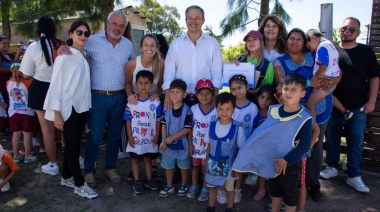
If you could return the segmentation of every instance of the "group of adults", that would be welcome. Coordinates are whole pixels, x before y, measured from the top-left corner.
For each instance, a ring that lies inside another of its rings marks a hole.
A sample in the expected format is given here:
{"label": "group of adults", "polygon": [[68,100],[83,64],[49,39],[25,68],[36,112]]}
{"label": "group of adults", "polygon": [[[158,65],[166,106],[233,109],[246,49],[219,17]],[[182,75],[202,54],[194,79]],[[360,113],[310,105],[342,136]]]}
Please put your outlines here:
{"label": "group of adults", "polygon": [[[120,178],[115,169],[117,162],[123,124],[123,115],[127,99],[131,102],[136,101],[134,82],[135,75],[140,70],[151,70],[154,74],[156,87],[151,90],[153,100],[165,93],[175,78],[183,79],[187,84],[187,95],[184,102],[190,106],[196,104],[195,87],[198,80],[205,78],[210,79],[216,88],[222,88],[222,55],[218,42],[212,37],[202,32],[205,16],[204,10],[198,6],[191,6],[186,9],[185,16],[187,32],[172,41],[164,62],[159,53],[159,44],[155,36],[146,35],[141,43],[142,56],[135,57],[133,43],[123,36],[128,23],[128,17],[121,11],[113,11],[108,15],[106,31],[91,36],[83,47],[91,73],[91,108],[88,114],[88,134],[84,157],[85,182],[91,187],[95,186],[95,163],[98,157],[99,146],[102,141],[105,127],[107,134],[107,144],[105,158],[105,174],[114,183],[118,183]],[[374,111],[379,85],[380,71],[372,49],[356,42],[360,32],[360,21],[352,16],[344,20],[339,32],[341,41],[336,47],[340,54],[339,63],[342,73],[340,78],[327,78],[319,79],[313,77],[314,55],[306,49],[306,37],[303,31],[296,28],[287,33],[284,22],[276,15],[269,15],[262,20],[259,30],[264,36],[264,57],[275,65],[274,83],[279,83],[287,74],[298,73],[310,81],[305,101],[314,88],[324,89],[337,85],[334,94],[346,108],[354,112],[354,117],[346,121],[343,115],[332,107],[332,95],[328,96],[319,104],[316,121],[320,129],[319,138],[307,162],[307,173],[306,184],[310,191],[313,200],[319,202],[322,198],[319,179],[323,161],[323,139],[326,131],[327,155],[327,168],[339,170],[340,139],[344,128],[348,148],[347,169],[348,180],[354,179],[354,183],[347,183],[359,192],[370,192],[360,177],[364,135],[366,123],[366,114]],[[43,56],[31,63],[23,65],[35,67],[31,89],[39,87],[40,91],[34,91],[33,101],[41,126],[50,162],[54,165],[56,161],[53,132],[54,124],[44,118],[43,102],[50,83],[52,70],[51,66],[54,61],[52,49],[57,47],[57,43],[47,24],[38,31],[41,38],[38,44]],[[163,99],[165,108],[172,107],[168,94]],[[58,50],[58,54],[72,54],[62,47]],[[2,56],[1,67],[9,67]],[[364,106],[364,111],[359,110]]]}

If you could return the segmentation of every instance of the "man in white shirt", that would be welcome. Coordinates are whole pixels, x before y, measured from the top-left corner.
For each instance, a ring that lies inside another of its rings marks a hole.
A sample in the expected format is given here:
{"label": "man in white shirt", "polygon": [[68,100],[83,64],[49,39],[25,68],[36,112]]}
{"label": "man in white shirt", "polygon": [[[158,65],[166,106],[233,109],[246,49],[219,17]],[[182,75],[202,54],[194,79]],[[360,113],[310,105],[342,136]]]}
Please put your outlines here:
{"label": "man in white shirt", "polygon": [[[190,107],[198,102],[195,95],[195,86],[198,81],[203,78],[210,79],[215,87],[215,96],[217,96],[218,91],[222,86],[222,56],[219,45],[216,39],[202,32],[202,27],[205,21],[204,11],[201,7],[193,5],[187,8],[185,13],[186,17],[186,23],[188,30],[186,33],[173,40],[171,44],[165,61],[164,82],[162,86],[163,90],[168,90],[171,82],[177,78],[184,80],[187,84],[187,91],[188,95],[183,101]],[[165,95],[164,107],[167,109],[171,107],[169,95]]]}

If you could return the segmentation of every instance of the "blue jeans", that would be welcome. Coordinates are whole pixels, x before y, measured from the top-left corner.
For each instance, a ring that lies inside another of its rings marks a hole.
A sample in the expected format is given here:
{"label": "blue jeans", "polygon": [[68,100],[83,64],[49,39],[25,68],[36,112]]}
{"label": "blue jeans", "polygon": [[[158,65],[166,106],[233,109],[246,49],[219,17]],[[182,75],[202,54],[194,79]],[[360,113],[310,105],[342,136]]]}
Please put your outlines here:
{"label": "blue jeans", "polygon": [[108,135],[105,160],[105,170],[115,169],[116,164],[118,157],[119,145],[121,141],[121,131],[123,124],[123,115],[126,104],[126,97],[124,93],[112,95],[98,94],[92,93],[92,107],[89,112],[88,127],[89,131],[86,146],[86,152],[84,162],[85,174],[95,173],[95,163],[97,159],[99,150],[99,145],[103,138],[103,133],[107,123],[107,131]]}
{"label": "blue jeans", "polygon": [[343,131],[343,126],[346,134],[346,141],[348,150],[347,159],[347,170],[346,174],[351,178],[355,177],[360,176],[361,172],[361,168],[363,148],[364,136],[366,125],[367,115],[359,110],[351,110],[354,114],[352,118],[346,121],[344,117],[337,109],[333,109],[326,131],[327,154],[327,158],[326,162],[328,166],[333,167],[339,169],[340,150],[341,138]]}

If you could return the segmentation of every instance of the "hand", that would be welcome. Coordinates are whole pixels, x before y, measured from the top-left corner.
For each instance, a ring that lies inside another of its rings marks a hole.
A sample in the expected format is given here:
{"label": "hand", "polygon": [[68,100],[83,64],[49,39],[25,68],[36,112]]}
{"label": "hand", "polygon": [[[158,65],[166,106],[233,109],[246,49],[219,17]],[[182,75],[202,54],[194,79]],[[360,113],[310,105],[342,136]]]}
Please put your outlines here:
{"label": "hand", "polygon": [[67,55],[71,55],[72,54],[69,48],[69,46],[68,46],[64,44],[65,45],[61,45],[58,49],[57,51],[58,55],[63,55],[63,54]]}
{"label": "hand", "polygon": [[164,143],[166,143],[167,145],[171,145],[169,144],[173,143],[174,139],[170,136],[166,138]]}
{"label": "hand", "polygon": [[167,110],[171,108],[172,107],[172,103],[170,97],[170,93],[168,92],[166,92],[164,102],[164,109]]}
{"label": "hand", "polygon": [[369,113],[373,112],[375,108],[376,102],[371,102],[369,101],[367,102],[363,105],[364,109],[364,113],[368,114]]}
{"label": "hand", "polygon": [[277,162],[273,165],[277,167],[276,172],[279,175],[284,174],[285,176],[285,171],[287,166],[287,162],[282,158],[276,158],[278,159],[273,159]]}
{"label": "hand", "polygon": [[133,138],[128,138],[129,145],[133,148],[135,147],[135,143]]}
{"label": "hand", "polygon": [[241,65],[240,64],[240,60],[239,62],[237,58],[232,58],[231,61],[233,63],[237,66]]}
{"label": "hand", "polygon": [[5,111],[7,108],[9,106],[5,103],[0,103],[0,107],[2,107]]}
{"label": "hand", "polygon": [[152,102],[160,98],[159,97],[156,93],[153,93],[150,97],[150,101]]}
{"label": "hand", "polygon": [[129,95],[127,99],[129,101],[127,102],[133,105],[137,105],[138,103],[137,99],[137,95],[136,94],[133,94]]}
{"label": "hand", "polygon": [[194,152],[195,146],[193,145],[191,145],[190,149],[189,147],[189,152],[190,156],[194,154]]}
{"label": "hand", "polygon": [[167,146],[165,142],[161,142],[160,146],[159,147],[160,150],[165,150],[166,146]]}
{"label": "hand", "polygon": [[58,129],[62,131],[64,131],[64,123],[63,118],[61,114],[62,113],[55,113],[54,116],[54,126]]}

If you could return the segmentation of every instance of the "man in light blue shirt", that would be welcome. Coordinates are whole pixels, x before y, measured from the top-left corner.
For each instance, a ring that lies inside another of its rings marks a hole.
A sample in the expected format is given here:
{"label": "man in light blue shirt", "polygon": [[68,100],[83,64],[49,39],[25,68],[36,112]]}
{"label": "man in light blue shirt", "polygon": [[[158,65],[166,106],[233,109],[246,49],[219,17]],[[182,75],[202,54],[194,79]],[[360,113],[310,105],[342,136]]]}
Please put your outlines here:
{"label": "man in light blue shirt", "polygon": [[90,36],[88,42],[84,47],[90,67],[91,79],[92,107],[89,112],[88,127],[89,131],[86,146],[86,153],[84,161],[85,171],[85,180],[89,187],[95,187],[94,173],[95,175],[95,162],[98,156],[99,146],[103,138],[104,129],[107,125],[107,147],[105,159],[105,175],[114,183],[120,182],[120,178],[116,173],[115,168],[118,156],[120,136],[123,124],[123,115],[126,103],[124,68],[128,61],[136,56],[135,55],[132,43],[126,38],[122,36],[128,23],[128,19],[125,13],[121,11],[114,11],[109,14],[107,21],[107,30],[98,34]]}

